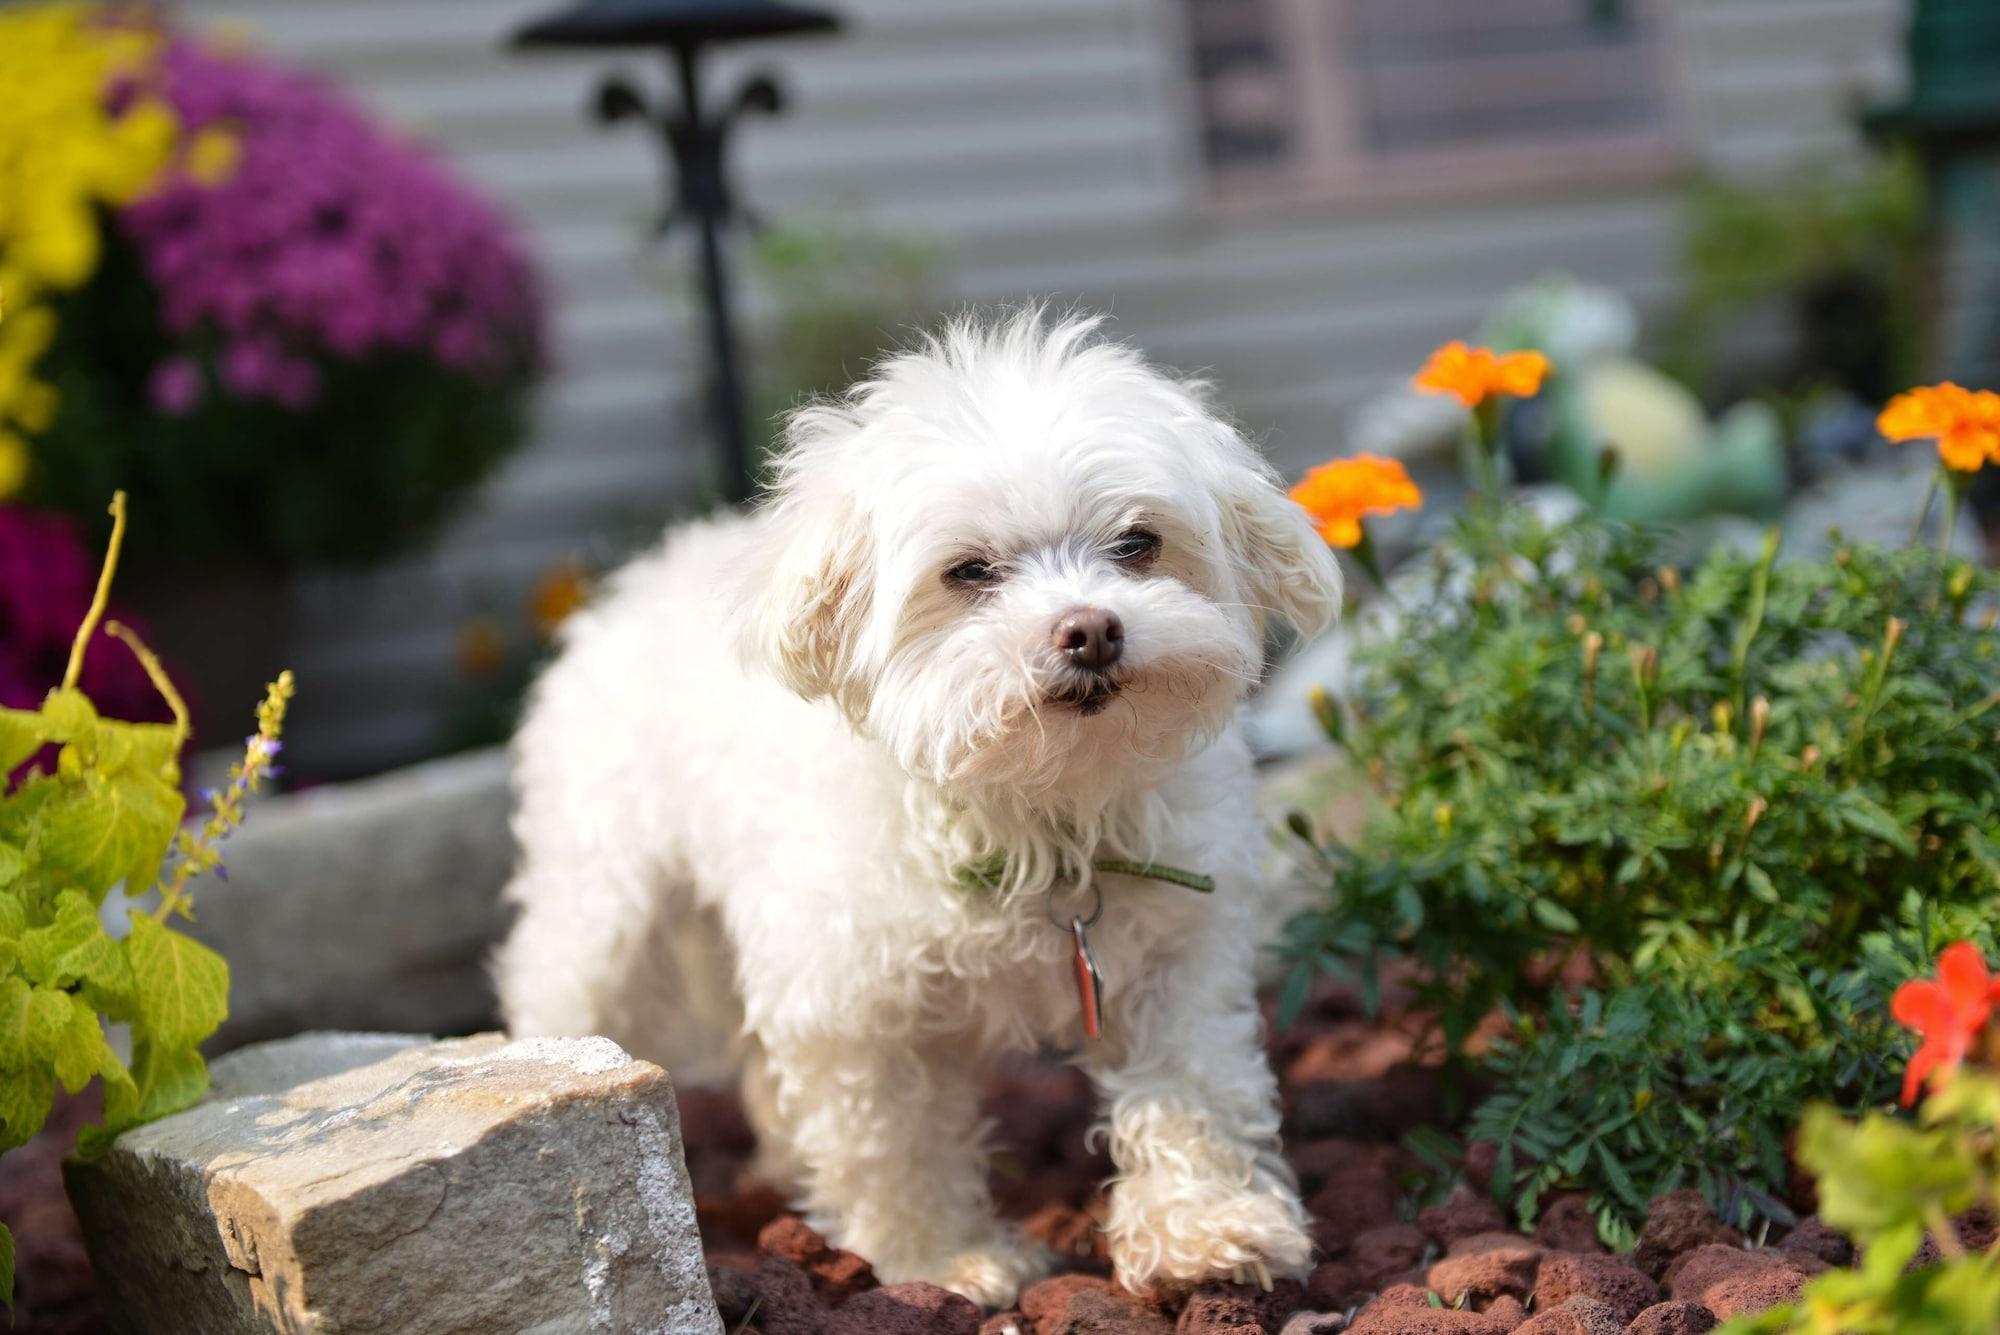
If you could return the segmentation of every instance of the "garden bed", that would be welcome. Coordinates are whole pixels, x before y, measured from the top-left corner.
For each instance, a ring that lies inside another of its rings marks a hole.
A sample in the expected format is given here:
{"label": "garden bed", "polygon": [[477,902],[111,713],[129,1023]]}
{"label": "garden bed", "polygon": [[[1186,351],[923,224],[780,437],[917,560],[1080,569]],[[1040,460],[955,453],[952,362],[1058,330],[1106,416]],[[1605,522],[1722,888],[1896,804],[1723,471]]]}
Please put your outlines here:
{"label": "garden bed", "polygon": [[[1440,1125],[1458,1098],[1439,1065],[1417,1059],[1428,1020],[1394,984],[1372,1020],[1347,988],[1323,983],[1295,1023],[1271,1043],[1284,1094],[1286,1143],[1314,1219],[1321,1260],[1305,1284],[1282,1284],[1269,1295],[1231,1285],[1146,1297],[1127,1295],[1112,1282],[1097,1226],[1109,1161],[1085,1146],[1095,1102],[1081,1074],[1050,1063],[1025,1063],[993,1080],[986,1100],[1003,1144],[992,1179],[999,1206],[1059,1255],[1058,1273],[1025,1293],[1017,1310],[978,1318],[923,1286],[897,1286],[850,1313],[847,1305],[876,1285],[862,1258],[831,1250],[746,1170],[753,1140],[732,1095],[692,1090],[682,1095],[687,1152],[715,1289],[727,1327],[769,1332],[984,1332],[988,1335],[1119,1335],[1124,1332],[1316,1332],[1350,1328],[1382,1335],[1423,1335],[1428,1332],[1678,1332],[1710,1329],[1715,1319],[1789,1300],[1808,1276],[1851,1258],[1847,1243],[1811,1219],[1757,1248],[1717,1220],[1697,1192],[1681,1190],[1657,1202],[1634,1252],[1616,1257],[1600,1242],[1592,1212],[1580,1195],[1550,1199],[1532,1236],[1518,1233],[1486,1191],[1491,1155],[1468,1155],[1469,1182],[1436,1175],[1400,1142],[1410,1128]],[[1795,1207],[1810,1212],[1810,1188],[1802,1184]]]}
{"label": "garden bed", "polygon": [[[1799,1175],[1789,1203],[1806,1218],[1797,1228],[1749,1239],[1717,1220],[1698,1193],[1682,1189],[1655,1202],[1634,1251],[1616,1256],[1600,1241],[1592,1210],[1580,1194],[1549,1199],[1531,1236],[1517,1231],[1488,1193],[1492,1155],[1473,1148],[1459,1177],[1444,1177],[1402,1144],[1411,1129],[1443,1126],[1459,1097],[1441,1068],[1418,1049],[1430,1019],[1392,979],[1377,1017],[1365,1016],[1357,994],[1337,983],[1320,983],[1292,1027],[1275,1033],[1270,1052],[1281,1077],[1288,1153],[1300,1176],[1322,1256],[1307,1282],[1280,1284],[1272,1294],[1221,1284],[1191,1294],[1128,1295],[1114,1285],[1097,1228],[1110,1161],[1085,1143],[1096,1103],[1084,1076],[1052,1061],[1022,1062],[991,1080],[986,1104],[1000,1131],[992,1188],[1000,1207],[1058,1254],[1057,1274],[1026,1292],[1018,1309],[989,1316],[924,1285],[899,1285],[857,1302],[879,1286],[863,1258],[832,1250],[748,1170],[754,1141],[734,1094],[705,1088],[680,1092],[686,1151],[714,1288],[727,1328],[776,1335],[971,1335],[1114,1335],[1156,1332],[1308,1335],[1343,1327],[1301,1314],[1327,1314],[1373,1335],[1514,1331],[1668,1335],[1793,1298],[1804,1279],[1853,1257],[1847,1242],[1811,1218],[1812,1185]],[[0,1207],[21,1236],[18,1335],[83,1335],[101,1329],[89,1265],[60,1183],[59,1162],[97,1103],[91,1094],[62,1101],[42,1136],[0,1162]],[[1959,1221],[1966,1246],[1991,1245],[1992,1221],[1976,1216]]]}

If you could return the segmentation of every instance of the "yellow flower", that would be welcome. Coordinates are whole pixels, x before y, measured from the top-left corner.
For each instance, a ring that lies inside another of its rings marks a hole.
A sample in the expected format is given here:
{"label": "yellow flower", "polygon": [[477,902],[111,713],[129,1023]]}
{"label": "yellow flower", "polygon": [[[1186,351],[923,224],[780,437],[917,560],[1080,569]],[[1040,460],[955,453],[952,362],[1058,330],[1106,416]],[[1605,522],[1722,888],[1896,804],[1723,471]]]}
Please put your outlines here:
{"label": "yellow flower", "polygon": [[[99,266],[101,209],[127,204],[153,186],[171,159],[179,129],[170,108],[148,92],[146,76],[162,40],[157,31],[122,14],[113,19],[102,6],[60,0],[0,8],[0,217],[0,289],[4,289],[6,318],[0,321],[0,429],[16,440],[46,432],[57,408],[54,390],[35,375],[36,364],[55,336],[51,298],[88,282]],[[122,80],[133,92],[114,108],[105,92]]]}
{"label": "yellow flower", "polygon": [[0,501],[8,500],[20,491],[26,480],[29,462],[27,444],[18,436],[0,428]]}
{"label": "yellow flower", "polygon": [[1532,350],[1498,354],[1485,347],[1472,347],[1457,339],[1437,349],[1411,382],[1420,390],[1451,395],[1470,410],[1497,393],[1527,398],[1537,394],[1552,365],[1544,354]]}
{"label": "yellow flower", "polygon": [[1362,516],[1383,515],[1422,505],[1421,493],[1399,461],[1363,453],[1348,459],[1335,460],[1310,470],[1289,492],[1290,498],[1306,510],[1328,544],[1349,550],[1363,542]]}
{"label": "yellow flower", "polygon": [[234,133],[223,127],[211,125],[199,131],[188,146],[184,166],[187,175],[198,184],[212,186],[223,184],[234,174],[241,157],[241,142]]}
{"label": "yellow flower", "polygon": [[1960,473],[1975,473],[1985,462],[2000,464],[2000,396],[1989,390],[1970,391],[1949,381],[1936,385],[1912,389],[1893,398],[1878,417],[1877,428],[1884,437],[1900,442],[1934,438],[1941,458],[1947,468]]}

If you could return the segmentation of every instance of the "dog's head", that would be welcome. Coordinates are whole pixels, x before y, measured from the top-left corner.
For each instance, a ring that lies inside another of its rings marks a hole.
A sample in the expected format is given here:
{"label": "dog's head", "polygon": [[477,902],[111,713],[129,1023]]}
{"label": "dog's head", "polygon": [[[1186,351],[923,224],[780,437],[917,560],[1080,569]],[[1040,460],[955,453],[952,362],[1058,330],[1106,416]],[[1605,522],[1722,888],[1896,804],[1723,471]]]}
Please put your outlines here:
{"label": "dog's head", "polygon": [[795,411],[766,517],[772,545],[747,607],[749,644],[784,683],[806,698],[829,697],[912,772],[946,784],[999,784],[1035,791],[1156,777],[1224,723],[1259,673],[1267,617],[1313,635],[1338,611],[1339,566],[1252,447],[1205,403],[1201,389],[1155,371],[1131,350],[1097,337],[1094,319],[1047,322],[1033,309],[988,325],[964,319],[919,348],[890,358],[842,398]]}

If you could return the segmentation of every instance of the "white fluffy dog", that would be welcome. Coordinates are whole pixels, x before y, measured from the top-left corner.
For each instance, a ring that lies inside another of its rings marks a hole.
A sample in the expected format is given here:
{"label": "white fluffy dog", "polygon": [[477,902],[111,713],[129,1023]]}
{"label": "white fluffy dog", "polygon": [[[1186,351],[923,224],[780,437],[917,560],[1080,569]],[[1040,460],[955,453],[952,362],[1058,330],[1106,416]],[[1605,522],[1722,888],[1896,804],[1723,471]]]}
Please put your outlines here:
{"label": "white fluffy dog", "polygon": [[[496,964],[507,1021],[517,1034],[604,1034],[694,1077],[698,1034],[719,1020],[735,1031],[763,1170],[782,1179],[829,1238],[868,1257],[885,1280],[929,1279],[987,1304],[1005,1304],[1044,1267],[1041,1252],[991,1213],[978,1078],[997,1053],[1068,1048],[1102,1091],[1114,1177],[1105,1229],[1118,1275],[1129,1286],[1303,1273],[1312,1245],[1279,1141],[1275,1081],[1261,1050],[1253,983],[1262,835],[1235,710],[1260,672],[1267,617],[1314,634],[1338,610],[1338,564],[1250,445],[1188,385],[1162,374],[1079,318],[1051,323],[1033,309],[989,323],[968,319],[884,364],[845,396],[796,411],[771,500],[752,515],[689,525],[625,568],[568,628],[564,653],[542,678],[518,742],[520,868],[508,894],[522,913]],[[1101,1038],[1085,1034],[1084,940],[1102,977]],[[1153,877],[1151,872],[1213,877],[1212,894]]]}

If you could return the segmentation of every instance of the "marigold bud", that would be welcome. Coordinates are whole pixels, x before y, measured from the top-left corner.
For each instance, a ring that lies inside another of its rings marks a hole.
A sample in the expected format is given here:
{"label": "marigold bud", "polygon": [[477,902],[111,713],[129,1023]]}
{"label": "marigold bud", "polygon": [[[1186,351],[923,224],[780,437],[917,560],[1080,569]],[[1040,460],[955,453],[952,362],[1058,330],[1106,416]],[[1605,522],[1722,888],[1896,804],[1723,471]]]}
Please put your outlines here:
{"label": "marigold bud", "polygon": [[1316,720],[1328,738],[1338,744],[1344,742],[1344,724],[1337,707],[1324,687],[1316,686],[1309,692],[1309,705]]}
{"label": "marigold bud", "polygon": [[1768,698],[1760,695],[1754,699],[1750,707],[1751,730],[1751,744],[1753,752],[1760,747],[1766,733],[1771,713],[1771,706]]}

